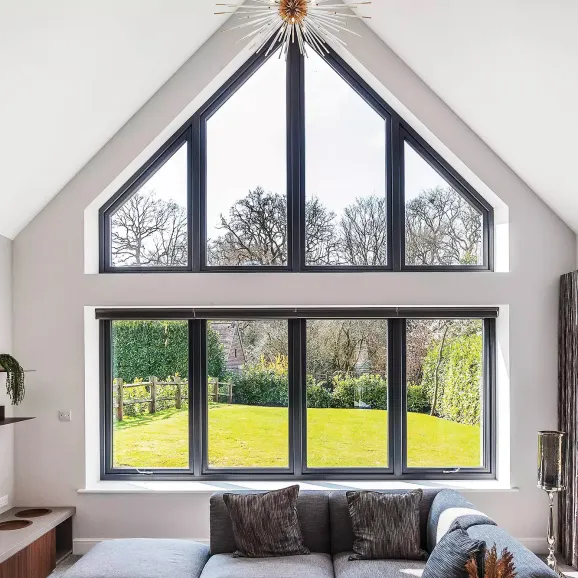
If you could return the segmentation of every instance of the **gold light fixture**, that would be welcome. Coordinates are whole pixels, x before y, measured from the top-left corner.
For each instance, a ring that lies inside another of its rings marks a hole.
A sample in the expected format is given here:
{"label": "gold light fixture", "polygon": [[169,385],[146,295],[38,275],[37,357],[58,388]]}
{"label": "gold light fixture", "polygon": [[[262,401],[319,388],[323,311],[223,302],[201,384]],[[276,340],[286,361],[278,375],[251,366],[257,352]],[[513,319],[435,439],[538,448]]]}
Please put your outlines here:
{"label": "gold light fixture", "polygon": [[216,4],[232,10],[217,12],[215,14],[237,14],[242,23],[230,29],[253,28],[241,41],[251,38],[257,39],[258,44],[257,53],[268,44],[267,54],[281,43],[281,54],[287,55],[291,43],[297,42],[302,54],[307,54],[306,43],[320,54],[328,53],[327,44],[336,43],[345,46],[346,44],[339,35],[345,32],[360,36],[348,28],[348,22],[352,19],[366,19],[371,17],[350,12],[364,5],[370,5],[370,0],[347,5],[336,3],[336,0],[252,0],[252,4]]}

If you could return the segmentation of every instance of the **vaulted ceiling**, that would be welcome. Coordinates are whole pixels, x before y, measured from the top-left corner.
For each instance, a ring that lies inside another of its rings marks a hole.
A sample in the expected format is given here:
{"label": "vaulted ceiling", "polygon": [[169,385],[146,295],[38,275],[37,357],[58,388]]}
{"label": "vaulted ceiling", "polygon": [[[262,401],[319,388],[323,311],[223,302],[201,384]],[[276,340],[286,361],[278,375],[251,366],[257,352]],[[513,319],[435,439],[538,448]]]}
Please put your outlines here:
{"label": "vaulted ceiling", "polygon": [[[34,217],[122,126],[223,23],[223,17],[217,17],[213,0],[6,0],[0,3],[0,60],[2,77],[0,95],[0,234],[13,238]],[[578,35],[574,34],[578,15],[578,3],[573,0],[486,0],[477,3],[460,0],[376,0],[363,10],[373,18],[367,23],[427,84],[571,226],[578,232],[578,189],[574,172],[578,126]]]}

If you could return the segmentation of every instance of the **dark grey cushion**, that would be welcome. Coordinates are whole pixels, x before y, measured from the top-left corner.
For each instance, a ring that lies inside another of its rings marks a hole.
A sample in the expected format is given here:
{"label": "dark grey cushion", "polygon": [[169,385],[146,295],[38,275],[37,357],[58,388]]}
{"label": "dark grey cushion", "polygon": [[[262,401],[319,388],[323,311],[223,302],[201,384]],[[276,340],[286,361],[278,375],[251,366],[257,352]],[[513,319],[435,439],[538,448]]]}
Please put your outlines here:
{"label": "dark grey cushion", "polygon": [[422,571],[425,566],[425,561],[389,560],[360,560],[350,561],[349,557],[353,552],[344,552],[333,556],[335,577],[338,578],[412,578],[421,576]]}
{"label": "dark grey cushion", "polygon": [[485,541],[472,539],[465,530],[458,528],[444,535],[431,554],[428,560],[423,573],[423,578],[469,578],[465,566],[471,558],[475,559],[478,565],[478,569],[482,569],[486,548]]}
{"label": "dark grey cushion", "polygon": [[352,560],[401,559],[421,560],[426,558],[425,552],[420,547],[420,530],[419,505],[423,496],[423,491],[420,489],[403,494],[392,494],[369,491],[350,491],[346,492],[354,536]]}
{"label": "dark grey cushion", "polygon": [[124,540],[109,540],[97,544],[66,573],[67,578],[198,578],[209,557],[209,548],[205,545],[185,540],[151,539],[126,539]]}
{"label": "dark grey cushion", "polygon": [[[298,516],[305,546],[312,552],[323,553],[330,553],[329,509],[328,492],[318,491],[300,491],[297,503]],[[210,501],[210,540],[211,554],[219,554],[232,553],[236,550],[236,546],[231,519],[223,499],[223,493],[214,493]]]}
{"label": "dark grey cushion", "polygon": [[[477,511],[474,505],[463,497],[457,492],[453,490],[444,489],[437,494],[431,505],[427,523],[427,550],[431,553],[444,533],[448,531],[455,519],[459,519],[462,523],[460,524],[465,530],[470,526],[482,524],[494,524],[494,522],[484,514]],[[443,528],[439,528],[441,518],[443,523]]]}
{"label": "dark grey cushion", "polygon": [[478,540],[484,540],[489,551],[495,544],[499,554],[506,547],[514,557],[514,562],[516,569],[518,578],[553,578],[557,575],[534,554],[518,542],[502,529],[496,526],[488,525],[475,525],[468,529],[468,535],[472,538]]}
{"label": "dark grey cushion", "polygon": [[[335,491],[330,493],[329,498],[329,506],[331,530],[331,553],[336,554],[343,552],[348,552],[353,550],[353,531],[345,491]],[[423,489],[423,497],[420,503],[420,528],[421,548],[425,548],[427,541],[427,525],[429,512],[432,502],[440,490],[434,489]],[[406,493],[410,490],[390,490],[386,493]]]}
{"label": "dark grey cushion", "polygon": [[289,487],[263,493],[252,493],[244,494],[224,493],[223,498],[231,519],[237,549],[234,554],[237,557],[262,558],[281,556],[306,555],[311,553],[304,545],[296,506],[299,493],[299,485],[294,485]]}
{"label": "dark grey cushion", "polygon": [[262,559],[254,558],[236,558],[229,554],[219,554],[211,557],[202,574],[202,578],[334,578],[332,559],[328,554],[313,554],[309,555]]}

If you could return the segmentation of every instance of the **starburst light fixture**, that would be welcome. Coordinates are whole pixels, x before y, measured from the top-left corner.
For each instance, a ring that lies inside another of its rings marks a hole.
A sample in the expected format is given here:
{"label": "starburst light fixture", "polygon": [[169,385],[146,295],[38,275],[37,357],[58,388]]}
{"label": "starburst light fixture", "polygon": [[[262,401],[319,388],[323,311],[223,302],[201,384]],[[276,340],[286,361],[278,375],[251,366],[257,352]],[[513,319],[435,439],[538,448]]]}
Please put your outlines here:
{"label": "starburst light fixture", "polygon": [[338,36],[344,32],[360,36],[348,28],[348,23],[353,19],[366,19],[371,17],[350,12],[364,5],[370,5],[370,1],[359,2],[345,5],[332,0],[253,0],[252,4],[237,5],[220,3],[216,6],[232,9],[215,13],[218,14],[237,14],[242,23],[230,29],[253,28],[241,41],[255,37],[257,44],[257,53],[268,44],[267,54],[281,43],[281,54],[287,55],[291,43],[297,42],[301,53],[307,55],[306,44],[322,55],[329,52],[327,45],[333,42],[343,46],[347,44]]}

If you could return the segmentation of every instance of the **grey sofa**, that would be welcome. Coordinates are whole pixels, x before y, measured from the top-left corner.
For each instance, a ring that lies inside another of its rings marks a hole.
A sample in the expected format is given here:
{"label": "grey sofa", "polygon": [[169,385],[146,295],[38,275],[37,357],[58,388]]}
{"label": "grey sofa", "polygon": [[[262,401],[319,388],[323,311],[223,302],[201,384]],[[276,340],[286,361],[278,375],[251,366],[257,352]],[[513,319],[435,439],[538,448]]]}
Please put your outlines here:
{"label": "grey sofa", "polygon": [[[232,558],[236,547],[230,518],[221,493],[213,494],[210,503],[210,552],[207,545],[181,540],[158,540],[142,539],[105,541],[97,545],[66,574],[66,578],[410,578],[421,575],[426,562],[397,560],[349,561],[353,540],[353,532],[349,515],[345,491],[323,492],[302,491],[299,496],[297,507],[305,543],[312,555],[262,559]],[[461,524],[473,538],[485,540],[489,548],[495,543],[500,550],[507,547],[514,555],[519,578],[557,578],[555,574],[539,559],[486,517],[473,512],[474,506],[457,493],[450,490],[425,490],[420,507],[420,517],[422,548],[431,553],[439,537],[438,530],[457,513]]]}
{"label": "grey sofa", "polygon": [[[236,548],[231,521],[221,493],[213,494],[210,504],[210,557],[200,578],[406,578],[420,576],[426,562],[397,560],[349,561],[348,557],[352,552],[353,532],[348,509],[345,491],[321,492],[301,491],[298,501],[298,513],[305,543],[312,553],[308,556],[261,559],[233,558],[232,554]],[[497,526],[487,517],[473,514],[474,506],[455,491],[426,489],[420,507],[420,517],[422,548],[430,553],[437,542],[438,525],[448,509],[458,513],[462,510],[465,515],[460,518],[460,523],[472,537],[485,540],[489,548],[495,543],[500,550],[506,547],[514,554],[519,578],[553,578],[557,576],[541,560]],[[391,491],[398,494],[405,490]]]}

